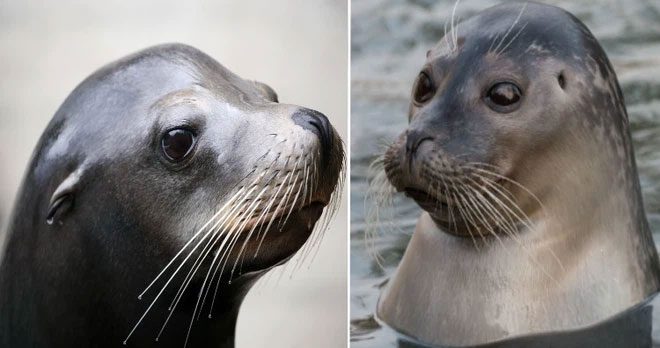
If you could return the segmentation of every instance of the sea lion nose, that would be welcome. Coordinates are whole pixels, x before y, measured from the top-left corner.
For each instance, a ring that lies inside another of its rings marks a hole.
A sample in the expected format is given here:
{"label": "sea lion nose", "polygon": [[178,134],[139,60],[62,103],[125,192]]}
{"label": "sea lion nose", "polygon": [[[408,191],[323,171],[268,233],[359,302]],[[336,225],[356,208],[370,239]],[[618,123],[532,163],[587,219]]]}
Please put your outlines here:
{"label": "sea lion nose", "polygon": [[332,148],[334,135],[332,126],[326,116],[317,111],[305,108],[299,108],[292,116],[293,122],[304,129],[308,130],[317,135],[321,144],[322,155],[324,160],[326,160],[329,153]]}

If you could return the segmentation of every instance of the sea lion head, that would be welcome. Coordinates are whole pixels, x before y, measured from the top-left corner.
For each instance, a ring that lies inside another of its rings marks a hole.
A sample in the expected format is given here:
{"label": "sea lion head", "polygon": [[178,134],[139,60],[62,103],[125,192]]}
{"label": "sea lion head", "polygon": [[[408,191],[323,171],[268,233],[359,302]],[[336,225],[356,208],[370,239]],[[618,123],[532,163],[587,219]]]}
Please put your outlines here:
{"label": "sea lion head", "polygon": [[169,260],[190,263],[201,255],[204,265],[197,274],[204,276],[211,267],[215,275],[230,278],[241,273],[263,271],[288,259],[305,243],[326,206],[331,202],[343,163],[342,142],[324,115],[314,110],[278,102],[276,93],[265,84],[242,79],[199,50],[179,43],[149,48],[102,68],[80,84],[59,109],[44,134],[33,159],[34,170],[28,174],[23,195],[31,196],[38,209],[22,203],[37,219],[61,239],[94,244],[95,261],[129,265],[136,256],[149,269],[164,267]]}
{"label": "sea lion head", "polygon": [[[615,175],[623,184],[634,186],[637,182],[623,99],[616,77],[604,52],[589,30],[571,14],[556,7],[534,3],[497,5],[455,26],[430,52],[414,83],[409,110],[409,126],[389,148],[385,156],[385,168],[390,181],[398,191],[405,192],[419,203],[445,231],[466,237],[478,230],[488,235],[501,232],[501,229],[517,230],[522,220],[541,211],[545,200],[560,186],[567,193],[585,187],[585,182],[593,179],[588,168],[611,168],[611,160],[625,161],[626,165],[617,167]],[[594,151],[601,152],[599,156],[588,155]]]}

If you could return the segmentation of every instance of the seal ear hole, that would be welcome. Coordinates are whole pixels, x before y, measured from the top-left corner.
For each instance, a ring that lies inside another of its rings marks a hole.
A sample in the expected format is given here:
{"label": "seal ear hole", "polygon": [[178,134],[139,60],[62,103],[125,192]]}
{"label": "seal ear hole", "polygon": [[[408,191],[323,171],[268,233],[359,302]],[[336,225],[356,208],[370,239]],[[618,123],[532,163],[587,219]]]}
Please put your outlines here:
{"label": "seal ear hole", "polygon": [[56,199],[50,204],[46,218],[46,224],[52,225],[56,221],[60,221],[66,212],[71,208],[73,201],[73,194],[66,194],[61,196]]}
{"label": "seal ear hole", "polygon": [[562,72],[561,71],[557,77],[557,80],[559,85],[562,89],[566,89],[565,88],[566,83],[563,71]]}

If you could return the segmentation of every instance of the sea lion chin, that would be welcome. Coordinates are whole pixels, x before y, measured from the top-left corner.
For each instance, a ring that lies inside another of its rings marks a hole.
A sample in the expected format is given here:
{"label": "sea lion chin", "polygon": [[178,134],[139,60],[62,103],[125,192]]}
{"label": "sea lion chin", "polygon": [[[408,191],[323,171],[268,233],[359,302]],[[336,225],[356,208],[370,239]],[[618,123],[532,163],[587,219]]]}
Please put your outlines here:
{"label": "sea lion chin", "polygon": [[326,208],[332,211],[343,164],[343,147],[336,132],[324,114],[303,107],[279,103],[275,91],[263,83],[242,79],[202,52],[187,45],[169,44],[148,48],[101,68],[81,83],[64,101],[41,137],[28,168],[13,212],[0,273],[0,346],[19,347],[130,346],[233,346],[236,319],[242,299],[256,280],[268,270],[284,262],[305,245]]}
{"label": "sea lion chin", "polygon": [[396,273],[381,296],[377,315],[393,328],[427,343],[456,346],[484,344],[517,336],[583,328],[612,317],[654,295],[660,287],[660,264],[644,212],[625,105],[615,74],[603,49],[585,26],[574,16],[556,7],[534,3],[495,5],[455,27],[429,53],[412,89],[408,128],[387,150],[383,164],[388,179],[397,191],[406,193],[424,210]]}

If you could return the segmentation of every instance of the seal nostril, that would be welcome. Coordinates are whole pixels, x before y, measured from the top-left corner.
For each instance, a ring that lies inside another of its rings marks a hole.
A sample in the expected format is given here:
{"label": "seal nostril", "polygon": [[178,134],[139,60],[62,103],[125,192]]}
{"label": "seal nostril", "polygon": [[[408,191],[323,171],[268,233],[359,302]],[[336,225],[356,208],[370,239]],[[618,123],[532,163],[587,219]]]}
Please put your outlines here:
{"label": "seal nostril", "polygon": [[326,116],[317,111],[305,108],[299,108],[292,116],[293,122],[304,129],[308,130],[317,135],[321,144],[323,161],[326,161],[331,149],[333,145],[333,130]]}
{"label": "seal nostril", "polygon": [[413,130],[411,131],[407,131],[406,144],[406,150],[408,157],[412,157],[422,143],[427,140],[432,141],[434,138],[422,131]]}
{"label": "seal nostril", "polygon": [[425,141],[431,141],[435,139],[424,131],[416,130],[408,130],[406,133],[406,155],[408,162],[408,166],[412,171],[412,166],[414,157],[416,152],[421,144]]}

